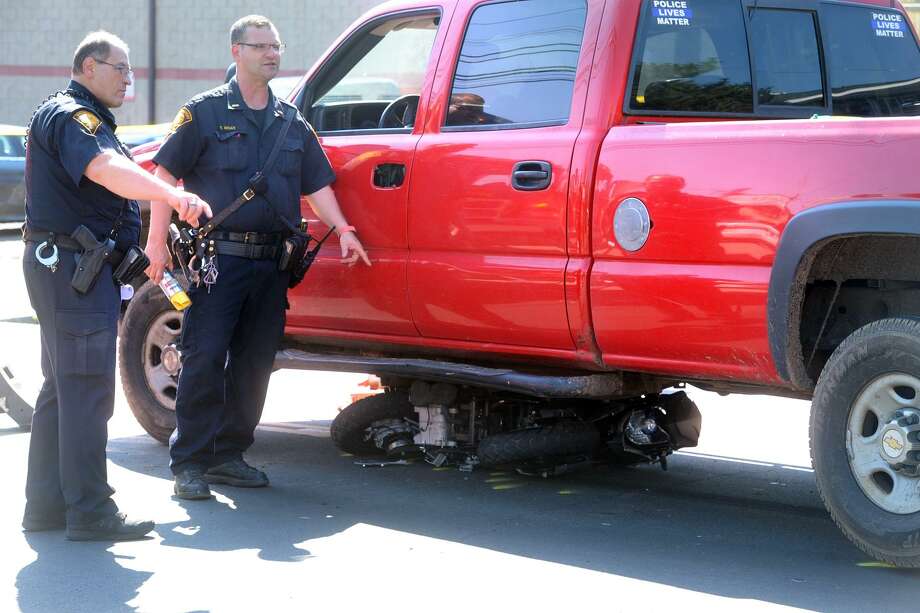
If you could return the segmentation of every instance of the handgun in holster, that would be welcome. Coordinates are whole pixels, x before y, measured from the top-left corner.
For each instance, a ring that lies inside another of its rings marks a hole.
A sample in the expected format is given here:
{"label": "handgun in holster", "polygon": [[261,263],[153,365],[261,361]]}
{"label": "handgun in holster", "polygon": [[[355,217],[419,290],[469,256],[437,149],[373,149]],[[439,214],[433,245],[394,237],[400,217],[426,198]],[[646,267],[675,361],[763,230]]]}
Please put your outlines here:
{"label": "handgun in holster", "polygon": [[70,235],[84,250],[75,257],[76,269],[71,281],[72,286],[79,294],[86,294],[92,289],[104,265],[108,260],[115,248],[115,242],[111,237],[107,237],[102,241],[98,241],[90,230],[85,225],[81,225]]}

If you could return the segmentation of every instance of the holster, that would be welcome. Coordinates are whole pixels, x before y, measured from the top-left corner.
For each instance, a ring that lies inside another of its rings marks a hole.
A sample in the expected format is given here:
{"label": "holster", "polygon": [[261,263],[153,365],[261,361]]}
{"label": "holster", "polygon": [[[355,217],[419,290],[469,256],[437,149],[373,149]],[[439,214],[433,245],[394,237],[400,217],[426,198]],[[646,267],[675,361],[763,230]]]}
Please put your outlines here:
{"label": "holster", "polygon": [[[284,240],[282,244],[282,252],[279,261],[279,270],[290,272],[288,285],[289,289],[296,287],[304,278],[316,257],[322,245],[334,231],[334,227],[329,230],[323,238],[318,241],[306,233],[306,222],[301,220],[301,232],[293,234]],[[310,242],[317,242],[313,249],[308,249]]]}
{"label": "holster", "polygon": [[142,249],[136,245],[131,245],[113,271],[113,280],[120,285],[130,285],[135,277],[141,273],[150,265],[150,261]]}
{"label": "holster", "polygon": [[292,288],[299,284],[303,279],[306,273],[306,268],[303,267],[303,262],[310,240],[309,238],[294,234],[284,239],[282,243],[281,253],[278,264],[278,269],[283,272],[290,272],[290,277],[288,287]]}
{"label": "holster", "polygon": [[100,242],[86,226],[81,225],[70,235],[82,248],[82,253],[76,255],[76,268],[70,284],[79,294],[86,294],[92,289],[103,267],[115,249],[115,241],[109,237]]}
{"label": "holster", "polygon": [[[181,269],[187,280],[192,284],[197,286],[199,280],[198,269],[193,266],[193,262],[197,263],[200,268],[201,258],[197,257],[196,239],[197,232],[184,227],[180,229],[174,224],[170,224],[169,228],[170,242],[171,250],[178,261]],[[201,256],[205,255],[203,246],[201,252]]]}

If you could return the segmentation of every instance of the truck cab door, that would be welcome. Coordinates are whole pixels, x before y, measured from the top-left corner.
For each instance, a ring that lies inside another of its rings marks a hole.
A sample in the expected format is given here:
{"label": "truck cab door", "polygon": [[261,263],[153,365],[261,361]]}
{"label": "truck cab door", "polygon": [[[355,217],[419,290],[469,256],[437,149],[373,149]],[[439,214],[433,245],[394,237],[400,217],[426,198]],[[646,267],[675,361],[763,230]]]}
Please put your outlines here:
{"label": "truck cab door", "polygon": [[418,146],[409,203],[409,292],[414,321],[423,337],[456,340],[473,351],[488,343],[490,352],[537,353],[574,350],[566,309],[565,280],[567,263],[567,207],[573,150],[581,125],[591,60],[582,56],[582,40],[591,40],[585,26],[600,19],[601,4],[582,0],[527,0],[499,3],[470,0],[459,4],[444,48],[426,129]]}
{"label": "truck cab door", "polygon": [[[434,2],[430,8],[376,14],[350,30],[320,62],[297,98],[306,117],[316,131],[337,177],[332,187],[348,222],[357,228],[358,235],[374,264],[370,267],[360,264],[350,268],[343,265],[337,235],[330,235],[303,283],[289,293],[288,332],[304,334],[340,336],[340,331],[418,337],[409,309],[406,279],[408,245],[407,234],[408,189],[413,172],[413,160],[427,106],[436,60],[443,40],[442,21],[450,9]],[[301,208],[314,238],[324,236],[329,229],[319,221],[304,196]]]}

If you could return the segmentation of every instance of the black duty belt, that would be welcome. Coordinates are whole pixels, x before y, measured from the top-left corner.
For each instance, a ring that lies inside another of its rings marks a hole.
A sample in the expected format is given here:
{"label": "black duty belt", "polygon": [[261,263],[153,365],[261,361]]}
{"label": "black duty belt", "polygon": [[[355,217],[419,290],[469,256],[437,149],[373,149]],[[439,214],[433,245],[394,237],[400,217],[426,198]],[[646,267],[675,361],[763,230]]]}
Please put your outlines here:
{"label": "black duty belt", "polygon": [[281,233],[277,232],[271,233],[243,232],[219,231],[212,231],[207,236],[208,239],[212,239],[218,241],[229,241],[239,243],[258,245],[276,245],[280,244],[282,238]]}
{"label": "black duty belt", "polygon": [[35,231],[24,227],[23,232],[23,241],[37,243],[48,242],[68,251],[82,252],[83,248],[79,243],[68,235],[41,231]]}
{"label": "black duty belt", "polygon": [[[221,240],[213,240],[214,251],[219,255],[226,255],[260,260],[263,259],[276,259],[279,254],[279,246],[277,243],[273,244],[262,244],[246,243],[237,241]],[[209,237],[213,236],[214,232]]]}
{"label": "black duty belt", "polygon": [[[40,243],[47,242],[65,250],[80,253],[84,251],[83,246],[69,235],[50,232],[32,230],[28,228],[23,228],[23,241],[29,243]],[[117,265],[125,257],[125,252],[119,249],[114,249],[107,259],[112,264]]]}

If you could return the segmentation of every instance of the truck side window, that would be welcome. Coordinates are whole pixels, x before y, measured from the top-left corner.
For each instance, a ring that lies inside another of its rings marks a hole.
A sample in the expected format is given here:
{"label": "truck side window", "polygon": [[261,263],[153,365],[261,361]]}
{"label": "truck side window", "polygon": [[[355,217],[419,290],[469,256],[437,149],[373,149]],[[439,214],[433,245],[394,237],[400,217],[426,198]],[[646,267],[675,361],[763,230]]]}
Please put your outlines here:
{"label": "truck side window", "polygon": [[511,128],[517,124],[552,123],[563,124],[568,120],[577,65],[580,52],[587,10],[585,0],[520,0],[482,5],[476,9],[470,19],[456,68],[445,126],[475,126],[508,124]]}
{"label": "truck side window", "polygon": [[644,9],[633,57],[634,66],[629,108],[634,111],[668,111],[722,113],[753,113],[753,97],[747,41],[743,14],[740,3],[721,0],[648,0]]}
{"label": "truck side window", "polygon": [[758,104],[824,107],[824,98],[821,67],[814,13],[805,11],[764,9],[753,9],[750,20],[752,53],[754,59]]}
{"label": "truck side window", "polygon": [[309,118],[315,129],[322,133],[389,128],[410,130],[413,125],[425,74],[428,68],[432,48],[440,20],[440,14],[416,15],[394,17],[370,23],[343,44],[329,60],[313,91],[315,102],[310,106]]}
{"label": "truck side window", "polygon": [[827,3],[823,5],[821,16],[822,31],[828,47],[829,60],[828,64],[834,114],[869,117],[913,115],[920,114],[920,51],[905,16],[899,12],[881,8],[870,8]]}

